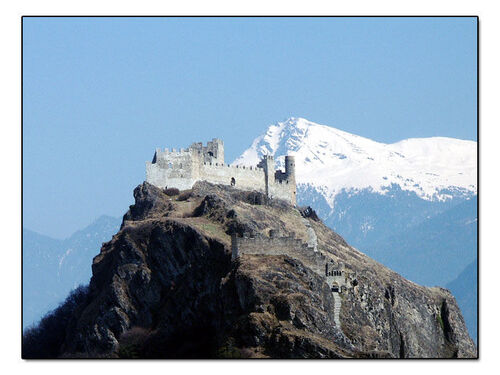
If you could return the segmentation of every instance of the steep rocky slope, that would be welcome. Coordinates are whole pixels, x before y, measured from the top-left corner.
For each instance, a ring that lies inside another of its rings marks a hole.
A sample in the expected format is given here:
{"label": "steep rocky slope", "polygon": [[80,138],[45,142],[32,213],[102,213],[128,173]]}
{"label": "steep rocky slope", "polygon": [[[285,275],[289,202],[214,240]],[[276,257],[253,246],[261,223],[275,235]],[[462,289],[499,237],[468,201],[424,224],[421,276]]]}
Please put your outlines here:
{"label": "steep rocky slope", "polygon": [[[125,215],[121,229],[94,259],[88,298],[76,308],[65,329],[66,337],[58,350],[60,357],[79,357],[203,358],[212,357],[332,358],[357,357],[476,357],[476,349],[466,330],[463,318],[453,296],[446,289],[421,287],[405,279],[351,247],[317,218],[312,210],[299,210],[279,201],[267,202],[263,194],[197,182],[192,190],[171,197],[145,182],[134,190],[135,203]],[[242,255],[236,260],[231,259],[231,233],[269,235],[271,229],[283,236],[293,236],[306,242],[312,227],[317,238],[317,247],[328,260],[343,265],[353,278],[349,288],[335,298],[323,275],[315,271],[305,262],[288,255]],[[339,327],[334,320],[335,299],[340,300]]]}
{"label": "steep rocky slope", "polygon": [[477,142],[443,137],[408,139],[390,144],[381,143],[325,125],[321,125],[302,118],[291,118],[268,126],[232,164],[254,166],[263,155],[272,155],[282,169],[285,155],[295,155],[298,204],[313,207],[325,224],[346,239],[348,243],[414,282],[428,286],[444,286],[456,278],[477,255],[477,211]]}

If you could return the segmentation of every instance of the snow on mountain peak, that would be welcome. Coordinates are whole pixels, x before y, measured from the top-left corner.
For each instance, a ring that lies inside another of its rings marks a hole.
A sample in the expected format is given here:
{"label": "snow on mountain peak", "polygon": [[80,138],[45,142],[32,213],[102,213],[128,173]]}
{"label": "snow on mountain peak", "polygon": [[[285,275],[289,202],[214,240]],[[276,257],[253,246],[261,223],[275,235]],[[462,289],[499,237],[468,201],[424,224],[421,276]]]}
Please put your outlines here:
{"label": "snow on mountain peak", "polygon": [[384,195],[392,184],[399,185],[402,190],[412,191],[425,200],[446,200],[452,196],[448,193],[455,190],[475,194],[477,190],[477,142],[441,137],[407,139],[391,144],[381,143],[328,126],[314,123],[303,118],[293,118],[270,125],[265,133],[257,137],[246,151],[234,161],[232,165],[241,165],[256,166],[263,154],[274,155],[278,165],[283,168],[285,155],[295,155],[297,183],[312,186],[323,195],[332,208],[335,196],[343,190],[350,191],[369,189]]}

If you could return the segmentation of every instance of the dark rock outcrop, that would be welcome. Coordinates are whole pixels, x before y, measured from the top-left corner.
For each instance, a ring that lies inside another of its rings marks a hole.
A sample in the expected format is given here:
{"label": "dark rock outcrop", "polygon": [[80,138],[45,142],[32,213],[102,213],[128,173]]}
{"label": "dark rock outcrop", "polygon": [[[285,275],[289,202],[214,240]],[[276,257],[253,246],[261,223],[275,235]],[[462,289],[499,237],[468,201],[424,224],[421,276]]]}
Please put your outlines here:
{"label": "dark rock outcrop", "polygon": [[[229,187],[198,182],[183,201],[177,200],[145,182],[133,191],[136,202],[125,216],[120,230],[94,259],[88,299],[76,309],[66,328],[66,338],[58,354],[65,357],[218,358],[266,357],[279,358],[387,358],[408,357],[427,358],[476,357],[476,351],[453,296],[446,289],[421,287],[405,279],[346,244],[344,240],[324,225],[311,210],[298,210],[280,201],[267,201],[257,193],[242,192]],[[279,233],[284,236],[292,235],[305,240],[311,227],[315,232],[321,252],[336,263],[342,263],[354,278],[342,297],[339,328],[334,320],[335,301],[324,277],[290,255],[243,255],[236,261],[231,261],[230,233]],[[309,220],[309,228],[305,227],[304,220]]]}

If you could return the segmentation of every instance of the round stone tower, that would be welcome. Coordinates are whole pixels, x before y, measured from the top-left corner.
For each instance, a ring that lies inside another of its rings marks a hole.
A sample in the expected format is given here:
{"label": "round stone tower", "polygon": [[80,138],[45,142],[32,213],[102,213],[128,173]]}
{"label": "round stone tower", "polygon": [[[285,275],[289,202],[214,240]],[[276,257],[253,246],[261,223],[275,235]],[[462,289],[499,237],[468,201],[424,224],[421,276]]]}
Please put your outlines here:
{"label": "round stone tower", "polygon": [[296,206],[296,187],[295,166],[295,157],[293,156],[285,156],[285,172],[287,179],[289,182],[292,204]]}
{"label": "round stone tower", "polygon": [[295,160],[294,156],[285,156],[285,172],[289,180],[293,179],[294,182],[295,180]]}

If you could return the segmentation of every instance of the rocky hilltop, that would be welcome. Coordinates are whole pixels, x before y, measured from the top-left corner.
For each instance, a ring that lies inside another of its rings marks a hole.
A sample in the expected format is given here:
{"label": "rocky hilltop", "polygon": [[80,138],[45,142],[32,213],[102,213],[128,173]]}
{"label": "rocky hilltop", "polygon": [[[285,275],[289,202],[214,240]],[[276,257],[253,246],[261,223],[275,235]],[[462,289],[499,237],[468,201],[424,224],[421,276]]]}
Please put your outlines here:
{"label": "rocky hilltop", "polygon": [[[145,182],[134,190],[135,203],[125,215],[120,229],[110,242],[105,243],[92,265],[93,274],[87,296],[79,301],[65,325],[65,336],[57,350],[61,357],[210,358],[423,358],[476,357],[476,349],[467,332],[463,318],[453,296],[447,289],[422,287],[407,280],[348,245],[342,238],[323,224],[311,209],[297,209],[281,201],[268,201],[262,193],[240,191],[230,187],[198,182],[191,190],[179,192],[174,189],[163,191]],[[260,251],[268,255],[240,252],[239,257],[232,256],[232,239],[246,237],[258,239],[267,246]],[[336,285],[329,283],[318,263],[342,266],[345,283],[333,292]],[[270,238],[286,239],[302,246],[303,255],[279,253]]]}

